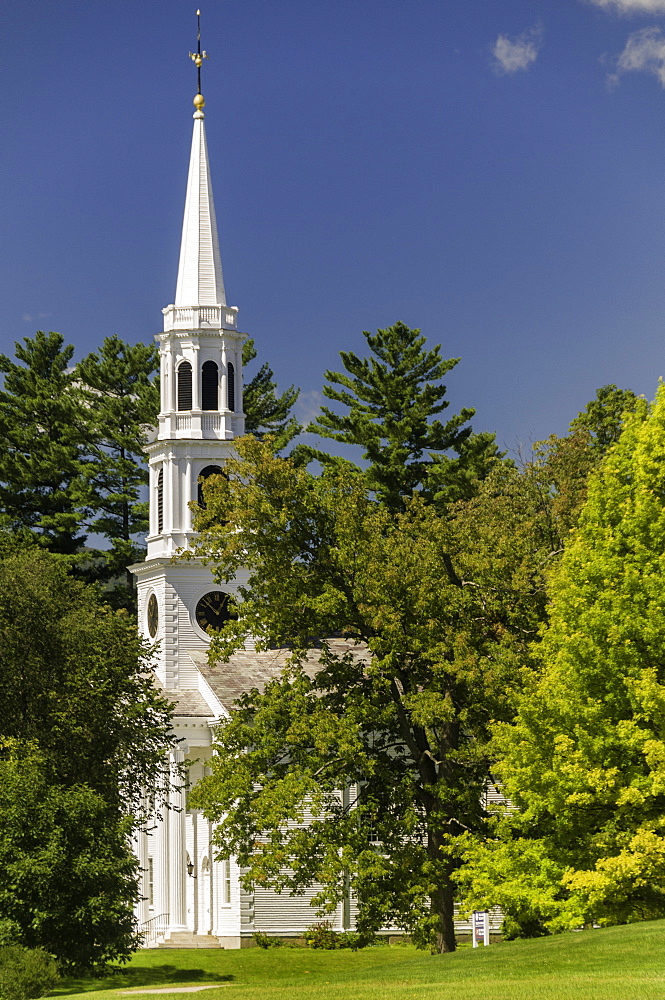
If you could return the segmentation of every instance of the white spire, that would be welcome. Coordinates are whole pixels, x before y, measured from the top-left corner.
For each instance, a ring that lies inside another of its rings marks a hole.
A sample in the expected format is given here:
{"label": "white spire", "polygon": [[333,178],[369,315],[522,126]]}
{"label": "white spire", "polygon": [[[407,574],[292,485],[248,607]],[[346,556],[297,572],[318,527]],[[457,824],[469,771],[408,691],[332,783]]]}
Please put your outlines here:
{"label": "white spire", "polygon": [[216,220],[210,175],[203,112],[198,105],[195,113],[191,151],[175,302],[175,307],[192,307],[202,305],[226,305]]}

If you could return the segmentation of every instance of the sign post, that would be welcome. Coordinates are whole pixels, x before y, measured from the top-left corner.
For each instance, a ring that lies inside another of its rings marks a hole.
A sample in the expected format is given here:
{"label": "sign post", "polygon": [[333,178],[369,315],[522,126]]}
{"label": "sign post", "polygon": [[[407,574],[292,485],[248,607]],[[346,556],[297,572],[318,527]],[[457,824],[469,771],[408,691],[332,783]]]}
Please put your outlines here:
{"label": "sign post", "polygon": [[490,943],[490,931],[489,912],[485,911],[474,911],[472,915],[472,943],[474,948],[478,947],[482,941],[483,946],[488,946]]}

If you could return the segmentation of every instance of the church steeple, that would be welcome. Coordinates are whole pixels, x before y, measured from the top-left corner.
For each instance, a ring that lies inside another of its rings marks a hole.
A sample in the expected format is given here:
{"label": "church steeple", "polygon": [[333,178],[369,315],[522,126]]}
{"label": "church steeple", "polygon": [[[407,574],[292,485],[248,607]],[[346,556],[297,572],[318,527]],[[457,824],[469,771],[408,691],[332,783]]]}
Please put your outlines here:
{"label": "church steeple", "polygon": [[202,97],[194,114],[194,125],[185,206],[175,302],[176,307],[187,307],[226,304],[215,212],[209,167]]}
{"label": "church steeple", "polygon": [[197,69],[198,91],[193,101],[195,107],[194,120],[176,290],[174,303],[164,310],[164,331],[195,329],[236,329],[237,308],[227,306],[209,164],[203,111],[205,101],[201,93],[201,67],[208,54],[200,48],[200,11],[197,11],[198,26],[197,51],[189,54]]}

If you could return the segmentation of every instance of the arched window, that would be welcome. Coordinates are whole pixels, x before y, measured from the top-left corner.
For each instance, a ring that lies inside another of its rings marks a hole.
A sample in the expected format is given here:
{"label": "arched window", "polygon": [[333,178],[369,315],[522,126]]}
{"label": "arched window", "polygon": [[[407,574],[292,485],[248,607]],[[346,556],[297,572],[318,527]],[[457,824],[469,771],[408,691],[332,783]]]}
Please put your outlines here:
{"label": "arched window", "polygon": [[227,407],[231,412],[235,411],[235,376],[234,365],[230,362],[227,367]]}
{"label": "arched window", "polygon": [[160,534],[163,532],[163,468],[160,468],[157,479],[157,533]]}
{"label": "arched window", "polygon": [[206,509],[205,499],[203,493],[203,482],[209,477],[213,475],[224,475],[224,471],[221,466],[211,465],[206,467],[199,473],[198,480],[198,490],[197,501],[200,508]]}
{"label": "arched window", "polygon": [[178,367],[177,372],[177,407],[179,411],[191,410],[192,406],[192,367],[189,361],[182,361]]}
{"label": "arched window", "polygon": [[202,367],[202,410],[218,410],[219,406],[218,395],[218,366],[213,360],[205,361]]}

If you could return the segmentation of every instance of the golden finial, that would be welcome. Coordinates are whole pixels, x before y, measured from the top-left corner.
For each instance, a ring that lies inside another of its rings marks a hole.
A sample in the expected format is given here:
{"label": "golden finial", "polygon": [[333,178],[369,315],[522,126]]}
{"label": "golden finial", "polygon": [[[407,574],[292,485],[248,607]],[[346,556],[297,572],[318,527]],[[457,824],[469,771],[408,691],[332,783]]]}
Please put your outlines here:
{"label": "golden finial", "polygon": [[197,10],[197,51],[194,53],[190,52],[189,56],[195,64],[197,68],[197,77],[198,87],[197,94],[193,102],[198,111],[201,111],[205,103],[201,93],[201,68],[203,60],[209,58],[206,51],[201,51],[200,30],[200,10]]}

